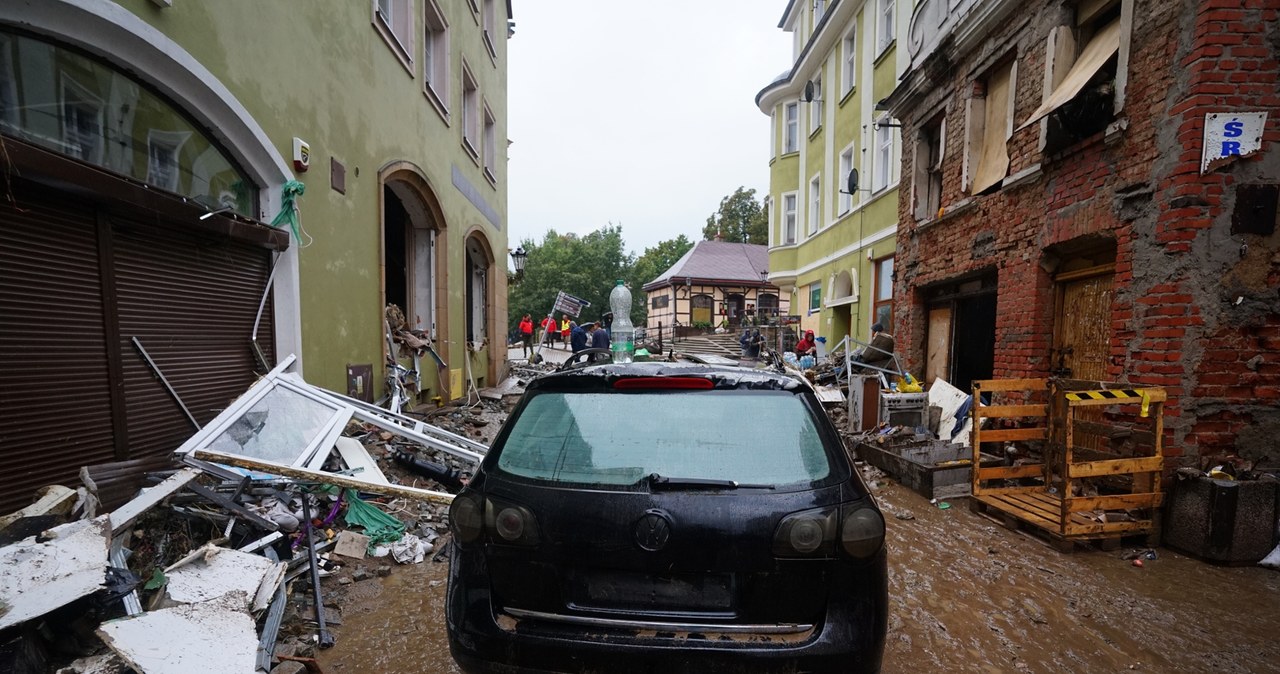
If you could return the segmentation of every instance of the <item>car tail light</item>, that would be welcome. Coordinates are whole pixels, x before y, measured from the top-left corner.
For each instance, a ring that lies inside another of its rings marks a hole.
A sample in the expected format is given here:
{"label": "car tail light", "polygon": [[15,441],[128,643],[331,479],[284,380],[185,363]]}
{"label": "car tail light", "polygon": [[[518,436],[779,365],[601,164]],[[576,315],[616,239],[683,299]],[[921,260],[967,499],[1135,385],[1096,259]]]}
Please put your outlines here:
{"label": "car tail light", "polygon": [[838,511],[835,507],[797,512],[784,517],[779,523],[773,541],[773,554],[778,557],[826,558],[833,555],[837,528],[836,523]]}
{"label": "car tail light", "polygon": [[479,537],[483,530],[483,498],[477,493],[464,491],[454,498],[449,510],[449,522],[456,540],[462,544],[473,542]]}
{"label": "car tail light", "polygon": [[885,534],[885,525],[883,517],[876,509],[863,505],[852,505],[844,508],[840,532],[841,546],[844,552],[855,559],[864,560],[873,557],[883,546]]}
{"label": "car tail light", "polygon": [[496,542],[530,546],[538,544],[539,538],[537,523],[531,511],[524,506],[497,499],[491,498],[486,501],[484,514],[485,528],[496,538]]}
{"label": "car tail light", "polygon": [[632,377],[620,379],[614,382],[613,387],[618,390],[660,390],[664,389],[681,390],[709,390],[714,388],[714,383],[709,379],[698,377]]}

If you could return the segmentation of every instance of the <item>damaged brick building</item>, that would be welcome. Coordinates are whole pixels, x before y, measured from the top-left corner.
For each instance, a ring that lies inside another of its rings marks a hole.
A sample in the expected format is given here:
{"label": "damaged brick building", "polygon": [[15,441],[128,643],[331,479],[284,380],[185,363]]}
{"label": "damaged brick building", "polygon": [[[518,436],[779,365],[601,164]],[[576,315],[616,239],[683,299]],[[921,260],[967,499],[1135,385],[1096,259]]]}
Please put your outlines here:
{"label": "damaged brick building", "polygon": [[1246,459],[1280,455],[1280,237],[1276,230],[1280,164],[1280,0],[925,0],[917,5],[909,30],[910,67],[883,106],[900,122],[904,144],[899,205],[895,331],[911,370],[965,387],[974,379],[1057,375],[1165,387],[1172,400],[1166,411],[1166,468],[1199,464],[1201,457],[1237,453]]}

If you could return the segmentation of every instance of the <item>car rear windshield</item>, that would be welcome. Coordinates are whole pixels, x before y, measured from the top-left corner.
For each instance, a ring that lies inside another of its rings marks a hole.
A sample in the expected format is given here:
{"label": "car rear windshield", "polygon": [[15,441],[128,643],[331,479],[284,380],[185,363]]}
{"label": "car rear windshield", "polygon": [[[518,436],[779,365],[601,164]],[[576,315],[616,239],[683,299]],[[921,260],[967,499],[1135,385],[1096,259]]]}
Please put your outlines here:
{"label": "car rear windshield", "polygon": [[610,485],[634,485],[653,473],[672,479],[730,480],[741,484],[777,486],[822,480],[832,473],[830,463],[811,411],[797,394],[776,391],[707,392],[585,393],[544,392],[531,398],[511,427],[497,459],[497,469],[515,475],[552,482]]}

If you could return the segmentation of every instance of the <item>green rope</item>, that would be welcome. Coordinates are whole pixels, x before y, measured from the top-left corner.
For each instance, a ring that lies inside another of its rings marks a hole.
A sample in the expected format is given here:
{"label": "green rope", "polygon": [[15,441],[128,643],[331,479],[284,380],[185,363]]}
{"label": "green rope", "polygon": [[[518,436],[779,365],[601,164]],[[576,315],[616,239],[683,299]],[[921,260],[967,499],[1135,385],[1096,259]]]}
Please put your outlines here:
{"label": "green rope", "polygon": [[297,198],[303,195],[305,191],[305,184],[295,180],[289,180],[282,186],[282,206],[280,211],[270,224],[275,227],[279,227],[285,224],[289,225],[295,238],[301,243],[298,215]]}

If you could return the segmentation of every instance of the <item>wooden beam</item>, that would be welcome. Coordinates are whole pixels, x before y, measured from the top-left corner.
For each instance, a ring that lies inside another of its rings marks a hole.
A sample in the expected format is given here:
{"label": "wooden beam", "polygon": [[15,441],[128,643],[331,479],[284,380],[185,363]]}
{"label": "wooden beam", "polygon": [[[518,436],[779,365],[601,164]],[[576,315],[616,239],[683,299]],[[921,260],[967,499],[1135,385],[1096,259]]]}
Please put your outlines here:
{"label": "wooden beam", "polygon": [[978,391],[985,392],[1014,391],[1030,390],[1034,391],[1041,390],[1047,390],[1048,384],[1048,379],[1011,379],[1009,380],[978,380],[973,382],[973,388]]}
{"label": "wooden beam", "polygon": [[1149,520],[1139,520],[1135,521],[1106,523],[1083,524],[1071,523],[1066,525],[1065,532],[1067,536],[1125,533],[1130,532],[1150,532],[1153,528],[1153,522]]}
{"label": "wooden beam", "polygon": [[1048,405],[1021,405],[979,406],[975,411],[978,417],[983,418],[1046,417],[1048,413]]}
{"label": "wooden beam", "polygon": [[1163,494],[1157,493],[1142,493],[1091,497],[1082,497],[1067,499],[1070,512],[1084,512],[1101,509],[1106,510],[1122,510],[1157,507],[1163,503]]}
{"label": "wooden beam", "polygon": [[133,523],[136,518],[185,486],[199,475],[200,471],[194,468],[186,468],[171,476],[159,484],[146,490],[140,495],[117,509],[110,514],[110,522],[113,532],[113,536],[118,534]]}
{"label": "wooden beam", "polygon": [[1001,466],[979,469],[979,478],[983,480],[1040,477],[1044,476],[1044,464],[1027,464],[1018,466]]}
{"label": "wooden beam", "polygon": [[1073,478],[1148,472],[1157,472],[1163,469],[1163,457],[1137,458],[1087,462],[1068,464],[1068,475]]}
{"label": "wooden beam", "polygon": [[1044,440],[1047,436],[1047,429],[1042,427],[1040,428],[1008,429],[992,430],[985,430],[981,432],[981,442],[992,442],[1026,440]]}
{"label": "wooden beam", "polygon": [[197,459],[226,464],[310,482],[315,482],[380,494],[407,498],[418,501],[428,501],[447,504],[452,502],[454,495],[446,492],[439,492],[398,485],[381,484],[330,473],[302,468],[279,465],[243,457],[204,450],[195,450],[190,455]]}

